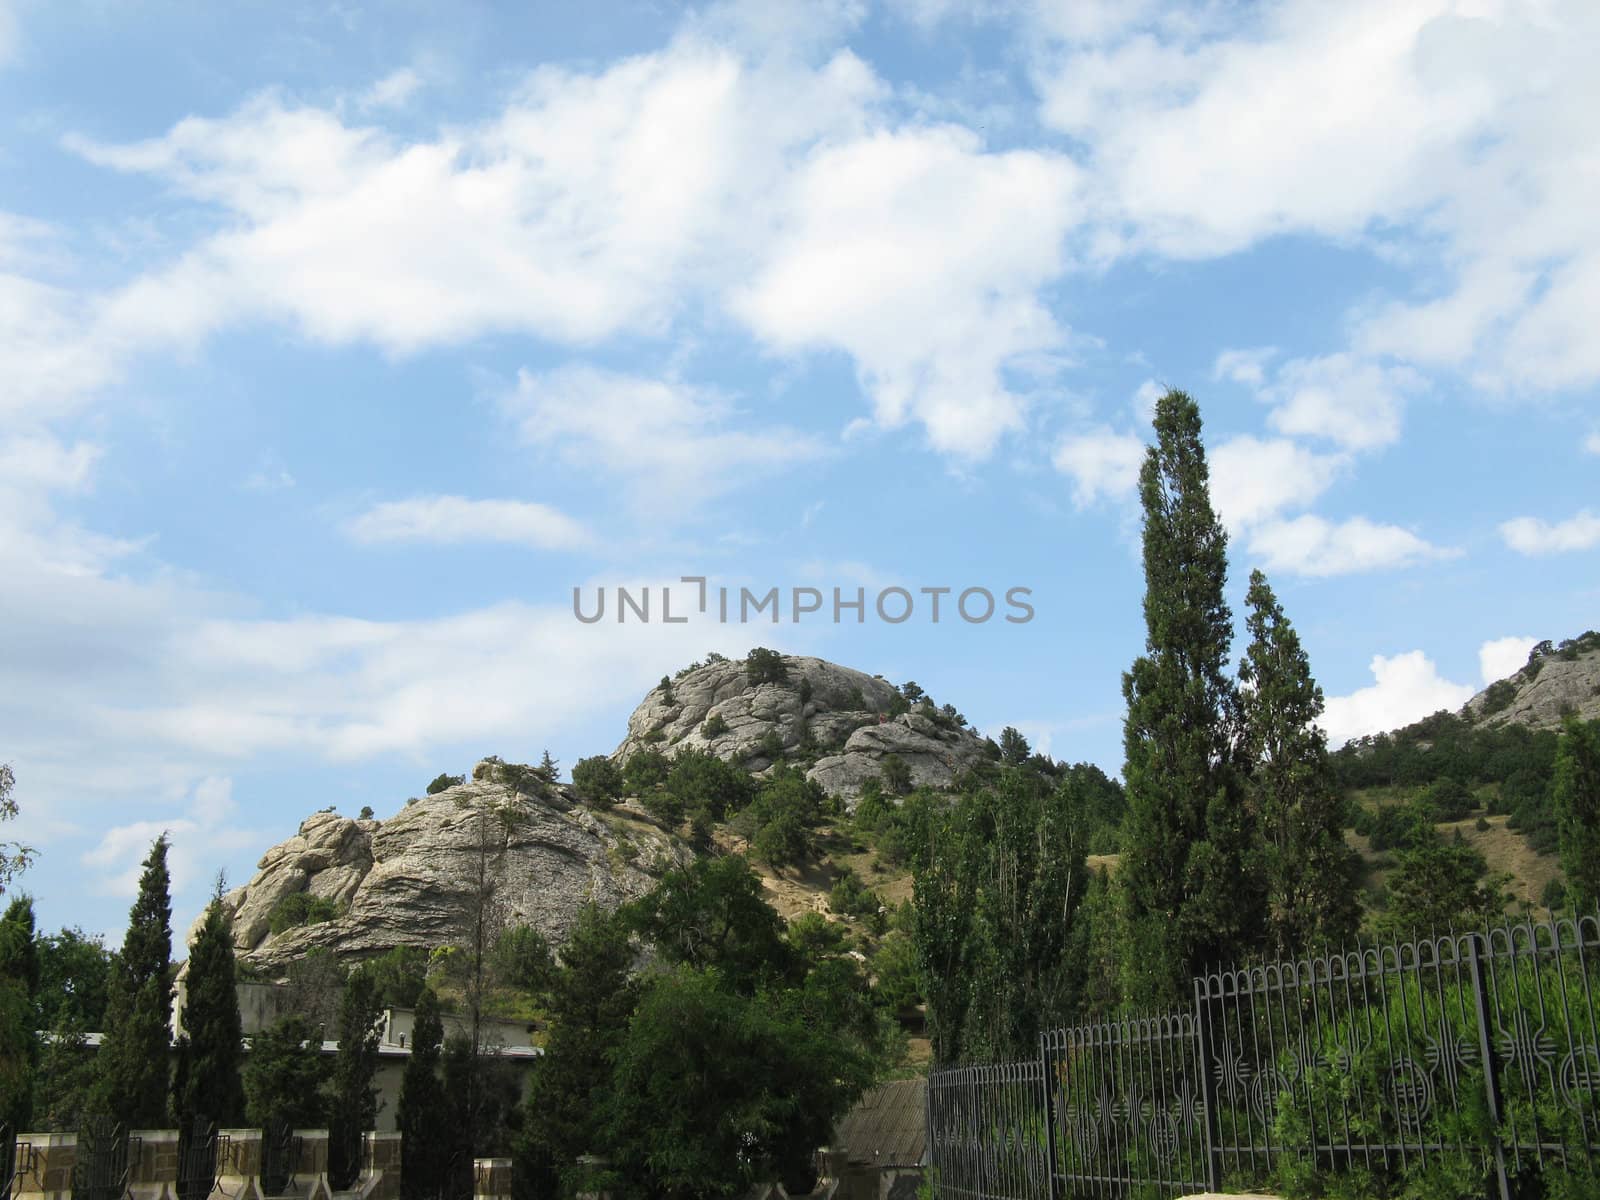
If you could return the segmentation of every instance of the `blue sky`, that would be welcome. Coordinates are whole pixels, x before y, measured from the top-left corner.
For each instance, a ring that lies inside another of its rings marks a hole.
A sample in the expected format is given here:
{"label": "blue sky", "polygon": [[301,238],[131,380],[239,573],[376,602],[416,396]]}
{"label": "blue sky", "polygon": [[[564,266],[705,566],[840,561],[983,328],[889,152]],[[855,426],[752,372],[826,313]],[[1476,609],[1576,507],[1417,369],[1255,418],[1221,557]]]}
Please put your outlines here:
{"label": "blue sky", "polygon": [[[0,760],[14,764],[21,818],[4,831],[41,851],[26,879],[44,923],[118,932],[149,839],[173,832],[179,925],[194,916],[217,869],[243,882],[258,856],[319,807],[392,813],[440,770],[463,771],[482,755],[564,761],[614,748],[633,704],[659,676],[705,654],[769,645],[916,682],[990,732],[1014,723],[1054,756],[1120,768],[1120,673],[1143,645],[1134,478],[1153,395],[1177,385],[1201,401],[1238,602],[1251,566],[1265,568],[1308,646],[1337,740],[1453,706],[1521,661],[1534,638],[1571,636],[1597,623],[1600,252],[1597,9],[1587,0],[1280,0],[1262,5],[904,0],[707,5],[109,4],[0,0]],[[572,589],[661,588],[691,574],[734,588],[907,589],[921,604],[908,622],[596,623],[572,618]],[[930,587],[1031,589],[1031,622],[928,620]]]}

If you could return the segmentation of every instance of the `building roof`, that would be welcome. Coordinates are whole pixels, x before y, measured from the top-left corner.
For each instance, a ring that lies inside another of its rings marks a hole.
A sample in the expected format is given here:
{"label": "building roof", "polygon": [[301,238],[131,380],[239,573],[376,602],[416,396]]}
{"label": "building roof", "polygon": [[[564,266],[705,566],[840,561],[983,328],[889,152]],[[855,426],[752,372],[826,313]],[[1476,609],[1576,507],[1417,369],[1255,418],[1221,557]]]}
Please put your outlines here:
{"label": "building roof", "polygon": [[926,1082],[923,1078],[890,1082],[870,1090],[842,1120],[834,1132],[834,1148],[844,1150],[849,1163],[889,1167],[924,1166],[926,1150]]}

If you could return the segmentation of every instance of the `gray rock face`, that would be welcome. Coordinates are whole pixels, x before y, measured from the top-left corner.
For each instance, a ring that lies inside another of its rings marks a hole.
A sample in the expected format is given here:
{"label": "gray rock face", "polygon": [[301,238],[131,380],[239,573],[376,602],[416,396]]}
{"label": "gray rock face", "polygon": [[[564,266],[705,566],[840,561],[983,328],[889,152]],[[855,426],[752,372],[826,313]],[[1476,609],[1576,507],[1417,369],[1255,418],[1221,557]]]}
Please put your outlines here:
{"label": "gray rock face", "polygon": [[[693,849],[650,819],[623,806],[601,815],[573,803],[559,786],[538,797],[519,792],[507,782],[498,763],[484,763],[469,782],[417,800],[386,821],[358,821],[323,812],[306,819],[296,835],[265,853],[251,882],[224,897],[234,919],[236,946],[246,960],[271,974],[318,945],[351,962],[404,945],[431,948],[464,940],[481,867],[493,881],[501,920],[536,927],[554,944],[561,945],[589,898],[609,909],[649,892],[662,872],[693,860]],[[301,891],[338,902],[346,910],[336,919],[270,934],[270,914],[285,897]]]}
{"label": "gray rock face", "polygon": [[[1600,650],[1590,650],[1569,660],[1556,653],[1540,657],[1537,670],[1530,665],[1507,678],[1515,690],[1507,703],[1504,689],[1497,684],[1477,694],[1467,704],[1467,714],[1478,722],[1492,726],[1514,724],[1540,729],[1559,728],[1566,714],[1572,713],[1582,720],[1600,719]],[[1497,703],[1494,712],[1485,711]]]}
{"label": "gray rock face", "polygon": [[700,665],[671,681],[671,688],[654,688],[629,719],[627,735],[612,757],[621,763],[642,750],[655,749],[669,756],[685,748],[701,749],[760,773],[770,768],[773,741],[790,759],[815,760],[807,774],[831,793],[853,800],[866,780],[880,775],[884,758],[895,753],[910,766],[913,784],[946,789],[956,774],[977,762],[986,753],[983,740],[944,718],[917,711],[889,717],[898,690],[883,679],[813,657],[785,656],[788,680],[751,685],[743,662],[725,661]]}

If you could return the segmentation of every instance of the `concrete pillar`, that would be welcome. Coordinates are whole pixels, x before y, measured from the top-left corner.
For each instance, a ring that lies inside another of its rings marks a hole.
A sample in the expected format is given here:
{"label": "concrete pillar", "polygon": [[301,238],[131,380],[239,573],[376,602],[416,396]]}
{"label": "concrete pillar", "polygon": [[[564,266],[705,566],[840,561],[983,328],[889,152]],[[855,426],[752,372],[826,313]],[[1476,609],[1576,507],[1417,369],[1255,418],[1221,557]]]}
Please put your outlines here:
{"label": "concrete pillar", "polygon": [[474,1160],[474,1200],[510,1200],[512,1189],[512,1160],[508,1158],[479,1158]]}
{"label": "concrete pillar", "polygon": [[180,1161],[179,1150],[179,1131],[170,1129],[155,1130],[133,1130],[128,1133],[128,1197],[132,1200],[176,1200]]}
{"label": "concrete pillar", "polygon": [[261,1166],[262,1134],[259,1129],[225,1129],[219,1131],[219,1139],[226,1139],[226,1145],[218,1165],[217,1179],[210,1200],[261,1200],[259,1181]]}
{"label": "concrete pillar", "polygon": [[71,1200],[77,1141],[76,1134],[24,1133],[17,1136],[17,1174],[12,1195],[15,1200]]}

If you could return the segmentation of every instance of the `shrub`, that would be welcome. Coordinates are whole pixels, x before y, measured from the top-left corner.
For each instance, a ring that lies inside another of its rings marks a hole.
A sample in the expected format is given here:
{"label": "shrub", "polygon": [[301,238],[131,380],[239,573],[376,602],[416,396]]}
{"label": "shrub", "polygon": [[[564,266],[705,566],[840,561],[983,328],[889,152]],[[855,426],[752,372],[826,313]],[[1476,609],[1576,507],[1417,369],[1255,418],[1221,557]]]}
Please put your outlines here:
{"label": "shrub", "polygon": [[779,652],[758,646],[750,651],[745,661],[747,681],[753,686],[769,683],[788,682],[788,670],[783,657]]}
{"label": "shrub", "polygon": [[451,787],[458,786],[465,782],[465,775],[453,775],[442,773],[429,783],[426,790],[429,795],[437,794]]}
{"label": "shrub", "polygon": [[1475,829],[1479,832],[1486,832],[1491,829],[1491,825],[1486,816],[1480,816],[1475,823]]}
{"label": "shrub", "polygon": [[784,757],[784,745],[782,739],[775,729],[769,729],[763,736],[751,749],[746,758],[760,758],[776,763]]}
{"label": "shrub", "polygon": [[829,892],[829,906],[835,913],[860,919],[877,917],[883,907],[882,897],[875,891],[866,887],[854,870],[846,866]]}
{"label": "shrub", "polygon": [[624,786],[630,792],[643,795],[665,782],[670,768],[670,763],[666,756],[658,750],[646,749],[637,752],[628,759],[623,771]]}
{"label": "shrub", "polygon": [[290,929],[330,921],[341,915],[341,906],[332,899],[316,896],[306,892],[296,892],[284,897],[274,907],[268,917],[269,928],[273,934],[281,934]]}
{"label": "shrub", "polygon": [[1468,787],[1458,778],[1447,777],[1434,782],[1423,795],[1422,801],[1435,822],[1460,820],[1477,807],[1477,802]]}
{"label": "shrub", "polygon": [[1501,679],[1490,685],[1485,693],[1481,713],[1486,716],[1502,711],[1512,703],[1517,693],[1517,685],[1510,679]]}
{"label": "shrub", "polygon": [[714,713],[709,716],[702,726],[701,730],[702,736],[708,739],[719,737],[727,732],[729,728],[724,718],[719,714]]}
{"label": "shrub", "polygon": [[1553,911],[1561,909],[1567,904],[1567,890],[1564,880],[1558,876],[1550,879],[1541,893],[1540,904],[1546,908]]}
{"label": "shrub", "polygon": [[679,752],[671,763],[662,790],[671,805],[662,815],[680,819],[685,815],[708,834],[710,824],[724,820],[727,813],[744,807],[750,801],[754,788],[749,775],[739,768],[710,753],[692,749]]}
{"label": "shrub", "polygon": [[880,765],[880,775],[884,790],[893,795],[904,795],[911,789],[912,777],[909,765],[896,754],[891,753],[885,756]]}
{"label": "shrub", "polygon": [[796,769],[780,766],[761,787],[743,816],[742,825],[748,830],[753,849],[757,856],[775,868],[796,864],[810,856],[815,850],[814,829],[820,818],[826,798],[821,788]]}
{"label": "shrub", "polygon": [[589,803],[607,807],[621,796],[624,785],[624,778],[621,770],[609,757],[601,755],[580,759],[572,769],[572,786],[579,796]]}
{"label": "shrub", "polygon": [[374,809],[369,805],[361,808],[358,815],[358,819],[363,820],[370,820],[374,818]]}

